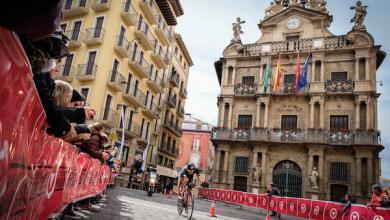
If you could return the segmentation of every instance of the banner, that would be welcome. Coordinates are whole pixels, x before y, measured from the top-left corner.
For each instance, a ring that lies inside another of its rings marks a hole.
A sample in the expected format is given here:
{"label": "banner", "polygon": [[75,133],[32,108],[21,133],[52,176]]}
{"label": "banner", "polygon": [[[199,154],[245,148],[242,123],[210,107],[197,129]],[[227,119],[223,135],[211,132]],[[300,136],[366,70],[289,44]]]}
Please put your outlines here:
{"label": "banner", "polygon": [[109,168],[90,156],[79,152],[74,146],[67,143],[62,140],[49,135],[45,132],[47,127],[45,115],[33,83],[31,70],[23,49],[14,34],[0,27],[0,80],[1,84],[0,91],[0,219],[46,219],[55,213],[59,212],[70,203],[78,199],[99,194],[104,190],[111,173]]}

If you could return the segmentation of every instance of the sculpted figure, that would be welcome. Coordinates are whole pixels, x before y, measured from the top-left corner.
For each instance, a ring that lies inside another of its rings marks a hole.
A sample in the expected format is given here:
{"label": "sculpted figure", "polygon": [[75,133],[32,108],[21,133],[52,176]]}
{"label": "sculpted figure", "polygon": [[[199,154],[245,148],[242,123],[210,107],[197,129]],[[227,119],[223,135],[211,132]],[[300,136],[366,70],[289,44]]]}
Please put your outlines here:
{"label": "sculpted figure", "polygon": [[244,33],[241,29],[241,24],[245,23],[245,21],[241,21],[241,20],[238,16],[237,18],[237,22],[232,24],[233,26],[233,37],[232,42],[237,42],[241,41],[240,36],[240,35]]}
{"label": "sculpted figure", "polygon": [[363,26],[363,24],[366,14],[367,16],[367,12],[366,8],[369,6],[362,6],[362,5],[361,1],[357,1],[356,4],[356,6],[353,6],[349,9],[354,10],[355,10],[355,14],[353,18],[352,18],[350,22],[352,23],[356,23],[353,25],[356,27]]}
{"label": "sculpted figure", "polygon": [[311,172],[310,177],[311,187],[314,189],[318,189],[318,180],[319,174],[316,167],[313,167],[312,171]]}

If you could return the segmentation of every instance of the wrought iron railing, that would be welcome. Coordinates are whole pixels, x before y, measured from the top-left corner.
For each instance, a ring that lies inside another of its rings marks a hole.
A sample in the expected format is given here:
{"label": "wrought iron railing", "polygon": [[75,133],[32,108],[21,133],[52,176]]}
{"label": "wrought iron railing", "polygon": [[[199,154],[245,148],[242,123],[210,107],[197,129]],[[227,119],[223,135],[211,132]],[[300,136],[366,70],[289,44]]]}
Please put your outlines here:
{"label": "wrought iron railing", "polygon": [[329,93],[352,93],[354,89],[354,82],[352,81],[332,81],[328,80],[326,83],[325,88],[326,86],[326,92]]}
{"label": "wrought iron railing", "polygon": [[234,90],[236,95],[254,95],[256,94],[258,89],[258,85],[256,84],[236,84]]}

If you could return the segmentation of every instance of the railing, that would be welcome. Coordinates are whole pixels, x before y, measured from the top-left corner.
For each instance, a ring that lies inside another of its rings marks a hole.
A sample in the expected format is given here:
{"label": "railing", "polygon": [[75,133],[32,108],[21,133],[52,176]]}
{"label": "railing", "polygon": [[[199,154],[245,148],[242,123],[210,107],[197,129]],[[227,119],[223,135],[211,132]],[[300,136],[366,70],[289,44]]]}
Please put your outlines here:
{"label": "railing", "polygon": [[60,71],[58,75],[56,76],[59,77],[71,77],[71,75],[74,71],[74,66],[68,65],[61,65],[60,67]]}
{"label": "railing", "polygon": [[106,109],[104,107],[100,113],[100,117],[99,118],[101,121],[112,125],[115,124],[115,117],[116,111],[113,109]]}
{"label": "railing", "polygon": [[108,81],[109,83],[113,83],[117,86],[122,88],[123,90],[125,83],[126,85],[126,80],[124,76],[120,73],[116,71],[111,70],[109,73],[110,75]]}
{"label": "railing", "polygon": [[145,100],[145,94],[137,88],[136,88],[134,84],[129,85],[126,89],[126,94],[131,96],[138,100],[139,103],[143,104]]}
{"label": "railing", "polygon": [[148,63],[147,62],[141,55],[141,54],[138,50],[136,51],[132,51],[134,50],[130,51],[131,59],[131,61],[135,62],[141,66],[142,70],[147,74],[150,69],[150,64]]}
{"label": "railing", "polygon": [[69,0],[65,2],[63,7],[63,11],[66,12],[73,9],[78,8],[86,8],[88,3],[88,1],[86,0],[80,0],[72,1],[74,0]]}
{"label": "railing", "polygon": [[141,31],[150,42],[152,45],[154,42],[154,38],[151,33],[150,31],[150,27],[147,25],[145,21],[137,21],[137,31]]}
{"label": "railing", "polygon": [[235,84],[234,90],[236,95],[254,95],[256,94],[258,89],[258,85],[256,84],[237,84],[236,86]]}
{"label": "railing", "polygon": [[160,56],[165,63],[169,63],[169,59],[168,55],[166,51],[164,51],[163,47],[157,43],[154,46],[154,53]]}
{"label": "railing", "polygon": [[101,27],[97,27],[99,28],[92,28],[86,29],[85,41],[86,40],[88,41],[93,40],[99,40],[103,39],[105,33],[105,29]]}
{"label": "railing", "polygon": [[350,48],[351,42],[347,41],[345,36],[335,36],[333,37],[320,38],[312,39],[302,39],[295,41],[284,41],[265,43],[260,43],[248,44],[244,45],[244,48],[242,52],[245,55],[257,55],[263,53],[269,53],[290,52],[307,51],[311,51],[314,49],[324,49],[328,50],[344,48]]}
{"label": "railing", "polygon": [[326,83],[325,88],[326,86],[326,92],[329,93],[352,93],[354,89],[354,85],[353,81],[332,81],[328,80]]}
{"label": "railing", "polygon": [[169,39],[173,39],[174,34],[171,28],[169,28],[167,24],[164,22],[164,18],[160,15],[158,15],[157,18],[157,20],[161,20],[160,21],[157,26],[158,29],[162,30],[162,31],[167,38]]}
{"label": "railing", "polygon": [[180,89],[180,93],[185,97],[187,97],[187,90],[184,86]]}
{"label": "railing", "polygon": [[283,83],[283,94],[296,94],[296,84],[294,83]]}
{"label": "railing", "polygon": [[127,38],[123,35],[118,35],[117,37],[117,41],[115,46],[122,48],[124,51],[128,52],[130,49],[132,45],[130,43]]}
{"label": "railing", "polygon": [[167,119],[164,124],[164,125],[168,127],[175,132],[179,134],[180,134],[182,133],[182,129],[172,121],[169,119]]}
{"label": "railing", "polygon": [[79,30],[75,30],[73,29],[71,30],[67,30],[63,33],[72,41],[81,41],[79,40],[83,38],[82,37],[83,33]]}
{"label": "railing", "polygon": [[130,122],[132,123],[128,124],[126,130],[132,134],[136,136],[139,136],[140,134],[140,125],[134,122]]}
{"label": "railing", "polygon": [[172,96],[168,98],[167,102],[168,102],[174,107],[175,107],[177,102],[177,98],[174,96]]}
{"label": "railing", "polygon": [[158,76],[158,72],[156,72],[154,66],[153,69],[151,64],[149,74],[149,79],[159,85],[161,85],[161,83],[162,79]]}
{"label": "railing", "polygon": [[175,73],[176,74],[171,74],[170,79],[172,81],[178,86],[180,82],[180,76],[179,75]]}
{"label": "railing", "polygon": [[318,143],[334,145],[350,145],[352,144],[357,145],[364,144],[369,145],[369,144],[373,145],[380,144],[380,131],[340,131],[318,130],[310,129],[306,130],[294,129],[290,130],[276,129],[256,128],[246,129],[239,129],[217,128],[213,133],[213,140],[247,141],[282,142],[289,143]]}
{"label": "railing", "polygon": [[90,64],[79,64],[78,67],[77,76],[95,76],[96,74],[97,69],[97,65],[92,63],[88,63]]}

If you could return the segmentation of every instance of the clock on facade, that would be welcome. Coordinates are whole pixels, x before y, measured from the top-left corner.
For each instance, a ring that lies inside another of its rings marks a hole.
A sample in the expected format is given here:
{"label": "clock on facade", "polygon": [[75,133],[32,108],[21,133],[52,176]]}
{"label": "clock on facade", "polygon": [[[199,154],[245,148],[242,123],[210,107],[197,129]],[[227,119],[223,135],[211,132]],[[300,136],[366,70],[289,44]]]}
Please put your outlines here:
{"label": "clock on facade", "polygon": [[288,19],[287,24],[287,28],[290,29],[296,29],[300,27],[301,23],[300,19],[297,17],[292,17]]}

